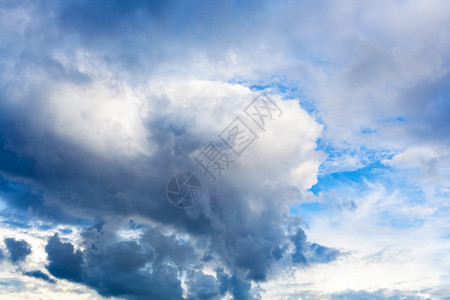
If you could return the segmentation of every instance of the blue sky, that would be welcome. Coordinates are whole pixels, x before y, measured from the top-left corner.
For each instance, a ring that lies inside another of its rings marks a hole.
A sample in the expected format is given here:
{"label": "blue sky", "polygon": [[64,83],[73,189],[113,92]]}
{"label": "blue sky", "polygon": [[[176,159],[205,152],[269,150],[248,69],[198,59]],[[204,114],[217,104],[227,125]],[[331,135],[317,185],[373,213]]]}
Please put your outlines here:
{"label": "blue sky", "polygon": [[[378,1],[256,1],[5,1],[0,2],[0,296],[6,299],[408,299],[450,299],[450,104],[449,99],[450,37],[445,28],[450,27],[450,4],[440,0]],[[167,196],[167,184],[174,175],[187,172],[196,175],[202,183],[202,196],[193,207],[180,208],[172,205]],[[232,158],[213,183],[197,162],[212,144],[222,151],[214,157]],[[237,123],[244,124],[248,144],[242,153],[228,147],[225,137]]]}

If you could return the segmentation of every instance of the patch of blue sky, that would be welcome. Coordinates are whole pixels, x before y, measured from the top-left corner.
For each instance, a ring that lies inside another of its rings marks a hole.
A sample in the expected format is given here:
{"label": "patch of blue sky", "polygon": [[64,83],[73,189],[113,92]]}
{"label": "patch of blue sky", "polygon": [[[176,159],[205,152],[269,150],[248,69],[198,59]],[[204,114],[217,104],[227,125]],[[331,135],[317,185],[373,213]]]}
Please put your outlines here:
{"label": "patch of blue sky", "polygon": [[388,209],[377,213],[377,221],[376,225],[383,227],[387,227],[399,230],[404,229],[409,229],[421,227],[425,222],[425,217],[410,216],[403,214],[402,216],[395,211],[389,210]]}
{"label": "patch of blue sky", "polygon": [[[356,197],[360,196],[369,189],[367,181],[374,180],[376,176],[380,176],[380,173],[388,170],[390,168],[378,163],[364,167],[355,171],[347,172],[332,173],[324,176],[320,176],[317,183],[309,189],[315,196],[332,193],[334,195],[338,198],[346,198],[349,196]],[[313,203],[305,203],[300,205],[300,207],[296,206],[293,207],[303,210],[307,210],[312,213],[314,213],[328,209],[327,206],[336,206],[331,201],[329,202],[317,203],[317,206]],[[376,169],[377,175],[373,174]]]}
{"label": "patch of blue sky", "polygon": [[322,211],[326,208],[324,203],[316,202],[311,202],[309,203],[303,203],[297,204],[291,207],[291,213],[299,213],[303,211],[306,212],[311,213],[315,213],[324,212]]}
{"label": "patch of blue sky", "polygon": [[263,91],[269,89],[276,93],[280,95],[285,99],[298,99],[301,107],[306,110],[310,114],[317,111],[316,108],[315,102],[311,99],[307,97],[304,88],[297,83],[293,81],[288,79],[284,76],[273,76],[265,80],[256,81],[248,80],[234,80],[228,81],[228,83],[237,84],[241,84],[248,87],[254,91]]}
{"label": "patch of blue sky", "polygon": [[374,150],[364,146],[353,147],[349,145],[345,145],[337,147],[330,141],[327,139],[318,139],[317,142],[316,150],[320,151],[326,154],[327,158],[321,165],[319,169],[319,176],[323,176],[328,174],[340,172],[345,172],[357,170],[367,166],[377,164],[379,165],[384,160],[393,158],[394,152],[387,150]]}
{"label": "patch of blue sky", "polygon": [[313,219],[319,215],[326,214],[330,213],[330,210],[332,210],[332,208],[329,204],[325,203],[317,202],[312,202],[310,203],[301,203],[295,204],[290,207],[290,214],[293,215],[297,215],[302,216],[302,217],[306,223],[311,223]]}
{"label": "patch of blue sky", "polygon": [[[382,160],[392,156],[387,153],[381,153],[362,147],[358,149],[338,149],[326,140],[320,139],[317,143],[317,150],[327,153],[328,159],[321,165],[317,183],[308,190],[318,197],[318,201],[323,201],[323,198],[318,196],[333,194],[337,198],[328,202],[296,204],[291,207],[291,214],[301,214],[299,215],[324,213],[327,211],[345,208],[350,209],[355,209],[354,201],[346,200],[350,197],[359,197],[366,193],[369,188],[366,182],[377,182],[381,181],[388,186],[393,186],[389,182],[387,174],[393,170],[390,167],[381,163]],[[326,165],[327,161],[331,162],[336,158],[341,158],[344,154],[357,156],[363,162],[357,166],[353,166],[348,170],[334,172]],[[323,170],[324,164],[328,170]],[[343,202],[337,205],[337,201]]]}
{"label": "patch of blue sky", "polygon": [[56,227],[54,224],[47,222],[43,222],[39,224],[37,224],[37,228],[39,228],[41,230],[50,230]]}
{"label": "patch of blue sky", "polygon": [[65,235],[67,235],[73,233],[73,230],[70,228],[62,228],[58,229],[59,232]]}
{"label": "patch of blue sky", "polygon": [[0,198],[0,212],[7,208],[7,206],[5,202],[3,201],[1,197]]}
{"label": "patch of blue sky", "polygon": [[347,190],[349,186],[360,194],[371,188],[368,183],[375,184],[381,184],[387,193],[392,193],[395,191],[400,191],[406,196],[411,197],[411,201],[415,203],[421,203],[425,197],[421,186],[408,180],[409,173],[404,171],[397,170],[378,161],[377,161],[368,165],[356,170],[350,171],[332,173],[321,176],[318,177],[318,181],[315,185],[311,187],[310,191],[317,195],[321,192],[325,192],[336,191],[344,189]]}
{"label": "patch of blue sky", "polygon": [[[361,203],[375,188],[382,187],[384,195],[394,197],[394,203],[390,203],[385,208],[381,203],[379,209],[373,212],[376,217],[376,225],[399,229],[403,229],[422,226],[424,222],[424,216],[418,215],[415,216],[401,213],[399,214],[397,209],[420,207],[428,208],[427,200],[421,186],[408,180],[408,173],[394,169],[377,161],[362,168],[352,171],[331,173],[318,178],[318,182],[309,191],[316,195],[317,202],[301,203],[290,206],[290,212],[294,215],[301,215],[308,224],[316,217],[323,215],[332,215],[344,210],[349,211],[356,210]],[[384,198],[378,201],[385,202]]]}
{"label": "patch of blue sky", "polygon": [[361,131],[362,134],[373,134],[377,132],[377,130],[369,128],[363,128]]}
{"label": "patch of blue sky", "polygon": [[[2,227],[9,228],[13,228],[13,229],[17,228],[26,229],[33,228],[27,220],[24,221],[18,220],[14,218],[5,218],[5,219],[1,221]],[[1,217],[4,218],[4,216]]]}
{"label": "patch of blue sky", "polygon": [[[333,144],[329,139],[321,138],[317,140],[316,150],[322,151],[326,153],[329,158],[336,157],[340,157],[345,154],[359,154],[364,156],[367,161],[371,161],[385,159],[389,159],[393,157],[394,153],[388,150],[379,150],[381,149],[374,150],[364,146],[351,147],[350,144],[343,147],[338,147]],[[374,129],[367,129],[365,131],[374,132]]]}
{"label": "patch of blue sky", "polygon": [[407,119],[403,116],[398,116],[397,117],[393,117],[385,118],[378,121],[381,123],[403,123],[407,122]]}
{"label": "patch of blue sky", "polygon": [[430,204],[421,186],[408,181],[406,172],[391,171],[382,178],[382,185],[386,192],[382,197],[392,197],[393,201],[389,204],[390,200],[379,199],[378,210],[374,212],[377,221],[376,225],[380,226],[384,226],[396,229],[408,229],[420,227],[432,215],[428,215],[427,211],[430,207]]}

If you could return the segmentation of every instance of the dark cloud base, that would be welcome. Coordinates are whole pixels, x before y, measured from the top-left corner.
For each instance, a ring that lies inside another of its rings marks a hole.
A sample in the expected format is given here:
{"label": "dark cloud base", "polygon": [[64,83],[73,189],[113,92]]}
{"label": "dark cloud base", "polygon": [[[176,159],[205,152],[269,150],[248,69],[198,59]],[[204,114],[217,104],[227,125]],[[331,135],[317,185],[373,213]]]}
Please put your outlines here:
{"label": "dark cloud base", "polygon": [[26,241],[22,240],[16,240],[13,238],[6,238],[4,241],[9,253],[11,261],[14,263],[17,263],[22,261],[31,253],[31,249],[30,246]]}
{"label": "dark cloud base", "polygon": [[[54,277],[84,284],[93,288],[105,297],[116,296],[134,299],[183,299],[183,290],[181,286],[180,273],[186,274],[186,284],[188,288],[188,299],[218,299],[229,292],[236,299],[257,299],[258,295],[251,291],[251,281],[264,281],[270,269],[270,262],[275,259],[253,239],[254,245],[239,243],[239,251],[236,255],[234,263],[228,264],[216,249],[208,249],[209,257],[199,251],[206,250],[194,246],[192,242],[180,240],[174,235],[165,235],[155,228],[147,228],[138,240],[122,240],[104,225],[84,229],[82,234],[84,251],[76,250],[70,242],[62,242],[57,233],[49,239],[46,247],[49,263],[46,268]],[[292,256],[294,262],[304,265],[319,261],[331,261],[337,257],[338,252],[315,244],[310,244],[304,240],[295,245],[296,249]],[[201,272],[204,262],[212,259],[224,266],[227,271],[218,266],[215,271],[215,277]],[[300,229],[293,239],[304,234]],[[302,261],[298,261],[297,256],[303,251]]]}

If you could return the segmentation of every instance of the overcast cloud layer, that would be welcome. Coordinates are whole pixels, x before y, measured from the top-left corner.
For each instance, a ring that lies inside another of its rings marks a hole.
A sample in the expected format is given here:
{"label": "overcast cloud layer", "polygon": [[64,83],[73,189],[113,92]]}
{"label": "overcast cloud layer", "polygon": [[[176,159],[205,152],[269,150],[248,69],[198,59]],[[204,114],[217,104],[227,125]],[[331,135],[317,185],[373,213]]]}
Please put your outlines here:
{"label": "overcast cloud layer", "polygon": [[[450,35],[450,3],[443,1],[216,1],[5,1],[0,1],[0,241],[0,299],[420,299],[447,299],[450,295],[450,133]],[[228,150],[232,162],[215,183],[195,161],[201,150],[212,142],[226,149],[219,136],[237,116],[258,136],[240,156]],[[167,199],[167,184],[173,175],[185,172],[195,174],[202,182],[202,195],[196,206],[178,209]],[[243,110],[263,91],[279,111],[261,128]]]}

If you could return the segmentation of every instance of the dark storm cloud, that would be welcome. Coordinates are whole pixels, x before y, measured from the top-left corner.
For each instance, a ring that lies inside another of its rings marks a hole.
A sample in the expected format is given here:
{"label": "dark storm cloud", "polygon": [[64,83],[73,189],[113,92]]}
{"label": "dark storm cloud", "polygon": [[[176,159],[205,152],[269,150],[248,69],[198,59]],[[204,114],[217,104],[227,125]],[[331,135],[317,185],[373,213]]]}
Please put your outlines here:
{"label": "dark storm cloud", "polygon": [[[50,207],[42,206],[44,196],[40,195],[21,197],[29,201],[20,206],[23,210],[30,208],[45,215],[62,215],[57,210],[58,206],[70,205],[70,213],[74,214],[78,212],[79,216],[101,217],[107,220],[112,216],[124,217],[135,214],[140,214],[166,224],[174,225],[180,230],[195,235],[204,235],[204,239],[209,242],[209,251],[215,255],[217,259],[225,261],[232,269],[236,268],[242,278],[260,281],[265,279],[271,264],[280,258],[280,245],[287,242],[279,222],[285,217],[280,212],[280,207],[270,204],[271,199],[266,199],[267,205],[261,214],[253,214],[241,195],[230,186],[225,194],[221,188],[212,191],[211,204],[214,210],[212,215],[208,215],[202,206],[195,207],[188,211],[173,208],[166,199],[165,190],[168,178],[179,169],[194,169],[187,155],[206,141],[185,132],[181,134],[176,130],[179,126],[176,121],[162,119],[150,124],[154,140],[159,146],[153,160],[114,163],[89,154],[78,147],[55,138],[47,137],[45,149],[39,149],[39,143],[19,144],[11,143],[10,148],[31,148],[41,165],[48,166],[55,157],[60,164],[53,164],[51,168],[43,166],[37,175],[30,178],[35,182],[40,183],[43,190],[55,192],[59,200]],[[28,128],[27,135],[33,136],[32,128]],[[147,166],[144,171],[139,166]],[[25,132],[16,132],[20,136]]]}
{"label": "dark storm cloud", "polygon": [[73,281],[77,282],[81,282],[83,274],[82,271],[82,266],[83,260],[81,251],[78,250],[76,251],[71,243],[64,243],[60,241],[58,234],[56,234],[50,238],[45,248],[46,253],[47,251],[48,259],[49,263],[46,268],[52,275],[56,277]]}
{"label": "dark storm cloud", "polygon": [[2,214],[12,219],[12,223],[7,221],[5,222],[20,227],[28,228],[30,226],[28,220],[27,212],[31,212],[37,216],[45,220],[55,222],[62,222],[73,223],[80,222],[80,220],[70,216],[71,215],[66,214],[58,207],[49,205],[45,203],[44,196],[40,193],[33,191],[33,187],[20,181],[12,181],[6,180],[0,176],[0,194],[8,205],[9,205],[12,211],[6,213],[2,212]]}
{"label": "dark storm cloud", "polygon": [[[332,260],[332,255],[318,246],[310,247],[302,230],[292,237],[285,233],[284,226],[290,217],[286,202],[276,200],[290,197],[289,187],[281,185],[269,191],[255,178],[244,191],[232,181],[205,187],[204,197],[199,204],[186,210],[174,208],[166,198],[166,186],[170,177],[181,171],[199,172],[188,155],[208,143],[210,137],[197,136],[188,129],[196,124],[194,119],[183,120],[175,113],[154,117],[145,124],[152,136],[147,139],[157,147],[151,156],[127,157],[112,153],[103,156],[70,139],[54,134],[51,121],[42,107],[49,96],[46,90],[61,82],[84,88],[93,85],[93,78],[72,66],[63,65],[52,57],[50,53],[67,52],[72,59],[76,50],[88,48],[103,57],[108,66],[119,74],[135,66],[152,70],[157,67],[161,57],[169,61],[168,55],[182,61],[187,55],[190,37],[202,41],[213,33],[210,27],[222,29],[229,25],[227,20],[215,20],[208,12],[234,11],[233,1],[222,4],[208,4],[199,11],[186,11],[178,2],[173,9],[170,3],[137,1],[127,6],[122,2],[84,1],[52,4],[32,5],[33,23],[19,39],[12,33],[4,38],[15,51],[0,59],[4,73],[19,74],[1,83],[0,122],[0,195],[10,209],[27,216],[32,221],[41,219],[58,224],[96,224],[82,232],[83,251],[77,250],[71,242],[65,242],[56,234],[49,239],[45,248],[48,258],[47,269],[54,277],[82,283],[95,289],[102,295],[141,299],[181,299],[183,293],[179,274],[184,271],[194,276],[188,280],[189,297],[196,299],[219,297],[228,292],[236,299],[253,299],[251,281],[261,282],[268,279],[272,265],[288,254],[296,263],[312,258],[306,251],[317,253],[321,261]],[[136,216],[158,224],[155,228],[146,229],[137,241],[125,241],[116,235],[122,223]],[[221,266],[215,278],[197,271],[208,261]],[[223,39],[221,44],[227,45],[226,37],[234,39],[229,31],[226,35],[215,34],[213,39]],[[186,42],[180,35],[167,33],[174,29],[186,33]],[[25,274],[49,281],[39,272]],[[163,100],[153,100],[156,107],[165,105]],[[291,242],[295,247],[295,253],[286,252]],[[188,235],[187,241],[181,241],[178,235]],[[45,38],[35,34],[39,30],[46,33]],[[194,20],[189,27],[185,26],[189,19]],[[177,234],[167,234],[167,228]],[[175,49],[166,55],[166,49]],[[256,203],[259,210],[251,208]]]}
{"label": "dark storm cloud", "polygon": [[235,274],[231,275],[224,274],[220,269],[217,273],[218,280],[220,284],[221,291],[223,292],[228,290],[232,296],[236,299],[241,299],[245,300],[249,299],[258,299],[250,293],[251,288],[251,284],[248,282],[238,278]]}
{"label": "dark storm cloud", "polygon": [[[105,296],[123,296],[129,298],[143,298],[151,296],[157,299],[169,294],[174,299],[180,299],[182,294],[181,282],[178,275],[180,270],[189,271],[208,257],[224,267],[225,271],[217,281],[220,293],[230,292],[237,299],[252,299],[250,281],[263,281],[267,279],[272,265],[285,255],[291,238],[284,233],[283,226],[288,217],[288,208],[272,200],[287,193],[282,187],[263,195],[235,189],[232,182],[224,182],[207,188],[201,202],[196,206],[186,210],[174,208],[166,198],[166,187],[168,179],[180,170],[196,170],[187,154],[207,143],[207,139],[192,135],[189,130],[179,131],[185,126],[175,119],[162,118],[148,124],[152,132],[152,139],[159,146],[151,158],[119,159],[113,160],[101,157],[59,137],[47,135],[44,146],[39,142],[41,134],[31,126],[24,130],[17,129],[11,139],[8,132],[3,132],[3,137],[9,140],[8,148],[36,163],[31,172],[16,171],[13,165],[4,173],[17,181],[2,180],[2,195],[17,211],[29,211],[37,217],[46,217],[54,222],[65,224],[84,218],[92,221],[99,219],[108,226],[138,215],[176,229],[179,234],[187,234],[199,243],[181,245],[176,240],[162,235],[158,228],[146,231],[138,242],[122,241],[113,234],[118,228],[102,229],[101,225],[84,231],[83,236],[86,247],[84,252],[76,251],[72,244],[62,242],[56,234],[51,238],[46,247],[49,263],[47,270],[55,277],[83,283],[92,287]],[[209,277],[201,277],[190,283],[192,294],[199,298],[217,291]],[[292,239],[296,247],[294,261],[310,248],[302,246],[298,239]],[[250,208],[249,199],[259,199],[260,210],[256,212]],[[28,136],[25,142],[15,142],[16,136]],[[194,248],[201,251],[196,254]]]}
{"label": "dark storm cloud", "polygon": [[31,249],[30,246],[26,241],[22,240],[16,240],[13,238],[5,238],[4,241],[9,253],[11,261],[14,263],[20,262],[25,260],[25,258],[31,253]]}
{"label": "dark storm cloud", "polygon": [[88,228],[83,234],[84,242],[87,248],[83,251],[74,251],[74,247],[69,243],[62,243],[57,235],[50,238],[46,247],[49,258],[50,264],[47,268],[52,275],[58,278],[81,282],[96,289],[102,296],[120,296],[132,299],[182,299],[181,283],[178,277],[178,272],[188,267],[190,262],[194,262],[195,252],[188,244],[179,242],[173,237],[165,237],[153,229],[148,229],[138,242],[134,241],[121,241],[112,233],[99,228]]}
{"label": "dark storm cloud", "polygon": [[[179,170],[194,169],[187,155],[200,144],[199,138],[188,134],[182,135],[172,132],[175,121],[158,120],[149,124],[154,135],[153,140],[160,146],[152,159],[139,158],[131,160],[105,158],[88,151],[80,145],[53,135],[40,126],[34,118],[34,113],[37,109],[4,104],[0,106],[0,112],[8,117],[1,120],[0,137],[3,146],[0,150],[0,162],[5,179],[0,176],[0,193],[12,208],[30,212],[41,218],[46,218],[50,221],[69,223],[83,222],[84,216],[95,217],[106,217],[110,215],[120,215],[124,216],[135,213],[150,216],[163,223],[175,223],[191,232],[204,233],[210,221],[203,213],[199,212],[195,219],[188,217],[184,210],[174,210],[166,198],[165,191],[168,179]],[[176,151],[174,155],[171,146],[174,138]]]}
{"label": "dark storm cloud", "polygon": [[[126,215],[138,212],[146,216],[150,215],[164,223],[177,223],[192,232],[204,232],[210,221],[201,213],[195,220],[188,218],[184,210],[174,210],[166,200],[165,190],[168,178],[177,172],[177,168],[185,169],[190,167],[183,167],[189,160],[186,153],[193,148],[198,138],[186,135],[176,137],[176,144],[180,151],[176,156],[168,152],[173,134],[167,126],[171,124],[157,123],[150,124],[155,135],[155,141],[161,146],[152,161],[140,159],[133,161],[116,160],[112,161],[91,153],[78,145],[47,133],[42,133],[42,128],[34,127],[32,111],[23,110],[18,113],[16,107],[0,105],[3,114],[7,115],[0,130],[3,147],[0,151],[0,161],[3,173],[14,180],[8,180],[0,177],[1,194],[11,207],[18,210],[27,211],[52,221],[68,223],[81,222],[84,216],[92,216],[87,210],[93,211],[95,216]],[[122,195],[133,200],[125,202]],[[72,206],[71,210],[66,208]]]}
{"label": "dark storm cloud", "polygon": [[[258,297],[250,292],[251,285],[248,280],[264,280],[255,276],[266,276],[269,263],[268,252],[258,249],[260,242],[253,241],[256,246],[247,245],[237,242],[240,249],[235,255],[237,261],[235,266],[224,264],[232,273],[226,272],[222,269],[216,270],[216,278],[195,270],[203,265],[199,252],[205,250],[198,247],[195,251],[192,242],[180,240],[173,236],[164,235],[156,228],[147,228],[140,237],[138,241],[126,241],[120,240],[112,228],[102,225],[85,229],[82,235],[85,251],[74,251],[74,247],[69,243],[62,243],[57,235],[50,238],[46,247],[50,263],[47,269],[55,277],[83,283],[95,289],[103,296],[116,296],[134,299],[144,299],[150,297],[157,299],[182,299],[182,293],[181,282],[178,276],[179,272],[187,272],[188,299],[210,299],[223,296],[227,291],[237,299],[253,299]],[[214,257],[219,260],[224,260],[220,256],[220,252],[216,248],[210,249]],[[264,265],[261,270],[257,263]],[[246,271],[239,275],[242,270]]]}

